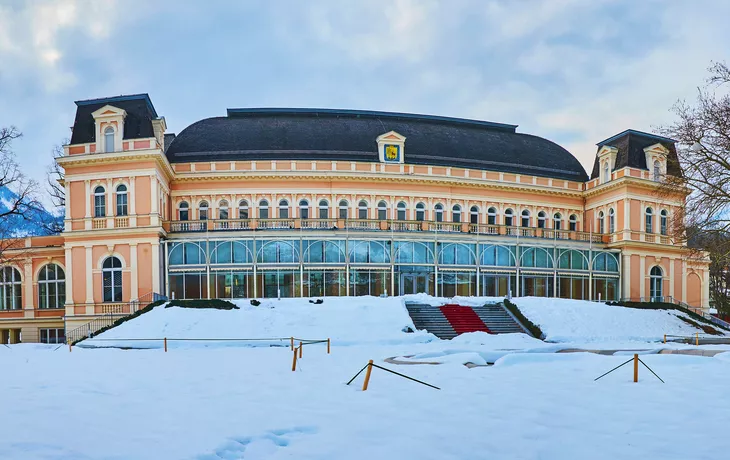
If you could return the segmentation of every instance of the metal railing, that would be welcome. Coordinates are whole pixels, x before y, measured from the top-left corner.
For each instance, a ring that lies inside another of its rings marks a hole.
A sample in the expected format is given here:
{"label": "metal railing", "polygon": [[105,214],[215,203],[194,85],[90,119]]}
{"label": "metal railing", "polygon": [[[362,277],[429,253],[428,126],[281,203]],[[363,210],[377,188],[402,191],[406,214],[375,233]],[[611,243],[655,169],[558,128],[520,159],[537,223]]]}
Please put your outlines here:
{"label": "metal railing", "polygon": [[[550,228],[511,226],[492,224],[426,221],[361,219],[346,219],[328,218],[324,219],[306,218],[272,218],[270,219],[230,219],[183,221],[170,221],[170,232],[203,232],[209,229],[216,231],[267,230],[286,230],[290,229],[323,230],[335,229],[344,230],[423,232],[458,233],[466,232],[476,234],[513,237],[579,241],[603,244],[606,235],[613,241],[617,241],[618,232],[610,235]],[[638,233],[639,240],[671,245],[670,237],[663,235]]]}
{"label": "metal railing", "polygon": [[[128,303],[105,305],[102,306],[103,313],[84,324],[75,328],[65,332],[65,338],[68,343],[74,343],[82,339],[93,337],[96,332],[103,328],[110,326],[116,321],[136,312],[141,304],[146,305],[155,301],[162,300],[167,300],[167,297],[161,294],[150,292]],[[128,312],[123,311],[128,307]]]}

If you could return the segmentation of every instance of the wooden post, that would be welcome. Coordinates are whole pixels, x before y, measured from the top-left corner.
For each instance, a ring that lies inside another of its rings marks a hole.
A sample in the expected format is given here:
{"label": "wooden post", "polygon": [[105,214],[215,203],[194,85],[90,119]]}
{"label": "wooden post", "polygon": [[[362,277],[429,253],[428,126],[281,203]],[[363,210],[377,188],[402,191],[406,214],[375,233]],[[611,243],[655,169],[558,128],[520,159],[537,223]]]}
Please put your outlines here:
{"label": "wooden post", "polygon": [[293,350],[293,356],[292,371],[296,371],[297,357],[297,350]]}
{"label": "wooden post", "polygon": [[699,334],[697,331],[696,336],[696,346],[699,346]]}
{"label": "wooden post", "polygon": [[302,358],[303,343],[300,340],[299,347],[299,358]]}
{"label": "wooden post", "polygon": [[292,352],[294,349],[294,340],[293,335],[290,339],[290,348]]}
{"label": "wooden post", "polygon": [[164,341],[164,352],[167,352],[167,339],[165,336]]}
{"label": "wooden post", "polygon": [[635,383],[638,382],[638,365],[639,361],[638,354],[634,354],[634,381]]}
{"label": "wooden post", "polygon": [[330,351],[331,341],[329,337],[327,340],[327,354],[330,354]]}
{"label": "wooden post", "polygon": [[72,352],[72,343],[70,339],[68,342],[69,350],[69,352]]}
{"label": "wooden post", "polygon": [[373,361],[374,360],[369,360],[363,385],[362,391],[366,391],[368,388],[369,381],[370,379]]}
{"label": "wooden post", "polygon": [[663,343],[666,344],[666,334],[664,334]]}

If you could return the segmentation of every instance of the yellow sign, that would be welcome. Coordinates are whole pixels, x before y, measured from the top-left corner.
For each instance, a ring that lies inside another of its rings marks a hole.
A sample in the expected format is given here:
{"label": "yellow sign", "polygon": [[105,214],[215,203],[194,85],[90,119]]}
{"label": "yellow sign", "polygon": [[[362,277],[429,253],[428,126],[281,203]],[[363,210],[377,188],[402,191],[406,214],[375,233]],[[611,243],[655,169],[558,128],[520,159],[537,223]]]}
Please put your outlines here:
{"label": "yellow sign", "polygon": [[398,161],[399,159],[399,147],[395,145],[386,145],[385,148],[385,159],[389,161]]}

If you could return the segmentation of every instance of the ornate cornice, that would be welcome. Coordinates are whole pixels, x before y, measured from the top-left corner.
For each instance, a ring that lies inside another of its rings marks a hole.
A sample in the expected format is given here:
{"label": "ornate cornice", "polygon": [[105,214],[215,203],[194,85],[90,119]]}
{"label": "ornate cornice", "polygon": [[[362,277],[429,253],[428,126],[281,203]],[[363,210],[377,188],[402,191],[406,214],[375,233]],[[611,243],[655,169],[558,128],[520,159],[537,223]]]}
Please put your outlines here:
{"label": "ornate cornice", "polygon": [[200,172],[193,172],[177,173],[174,182],[191,182],[251,180],[279,180],[283,181],[296,180],[328,181],[339,180],[362,182],[386,182],[435,185],[466,186],[512,191],[523,191],[529,193],[539,193],[578,198],[582,197],[583,191],[520,183],[509,183],[490,180],[455,177],[424,176],[412,174],[372,173],[357,172],[327,171],[306,172],[302,171],[274,171],[270,172],[254,171],[244,173],[240,172],[210,171]]}
{"label": "ornate cornice", "polygon": [[109,153],[90,153],[64,156],[57,159],[58,164],[64,167],[72,165],[75,166],[85,166],[103,164],[114,164],[153,160],[166,175],[168,180],[173,180],[175,176],[175,172],[164,154],[159,149],[146,149],[144,150],[139,150]]}

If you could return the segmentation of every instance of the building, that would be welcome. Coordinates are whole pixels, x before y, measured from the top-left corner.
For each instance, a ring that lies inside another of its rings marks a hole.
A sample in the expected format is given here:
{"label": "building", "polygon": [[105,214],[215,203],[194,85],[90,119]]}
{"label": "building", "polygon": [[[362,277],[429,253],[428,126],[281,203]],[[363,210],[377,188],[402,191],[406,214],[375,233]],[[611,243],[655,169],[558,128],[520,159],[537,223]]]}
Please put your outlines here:
{"label": "building", "polygon": [[421,292],[435,295],[542,296],[598,300],[659,299],[708,308],[708,262],[691,257],[688,248],[672,239],[671,220],[682,213],[686,191],[658,194],[663,176],[678,174],[674,141],[651,134],[628,130],[600,142],[590,177],[569,151],[546,139],[518,132],[515,125],[434,116],[349,110],[311,109],[229,109],[226,116],[200,120],[175,135],[168,132],[147,94],[78,101],[71,140],[58,162],[64,168],[67,203],[64,232],[59,237],[27,238],[4,253],[0,326],[3,341],[60,341],[73,330],[95,330],[95,318],[128,314],[157,293],[177,298],[220,298],[407,294]]}

